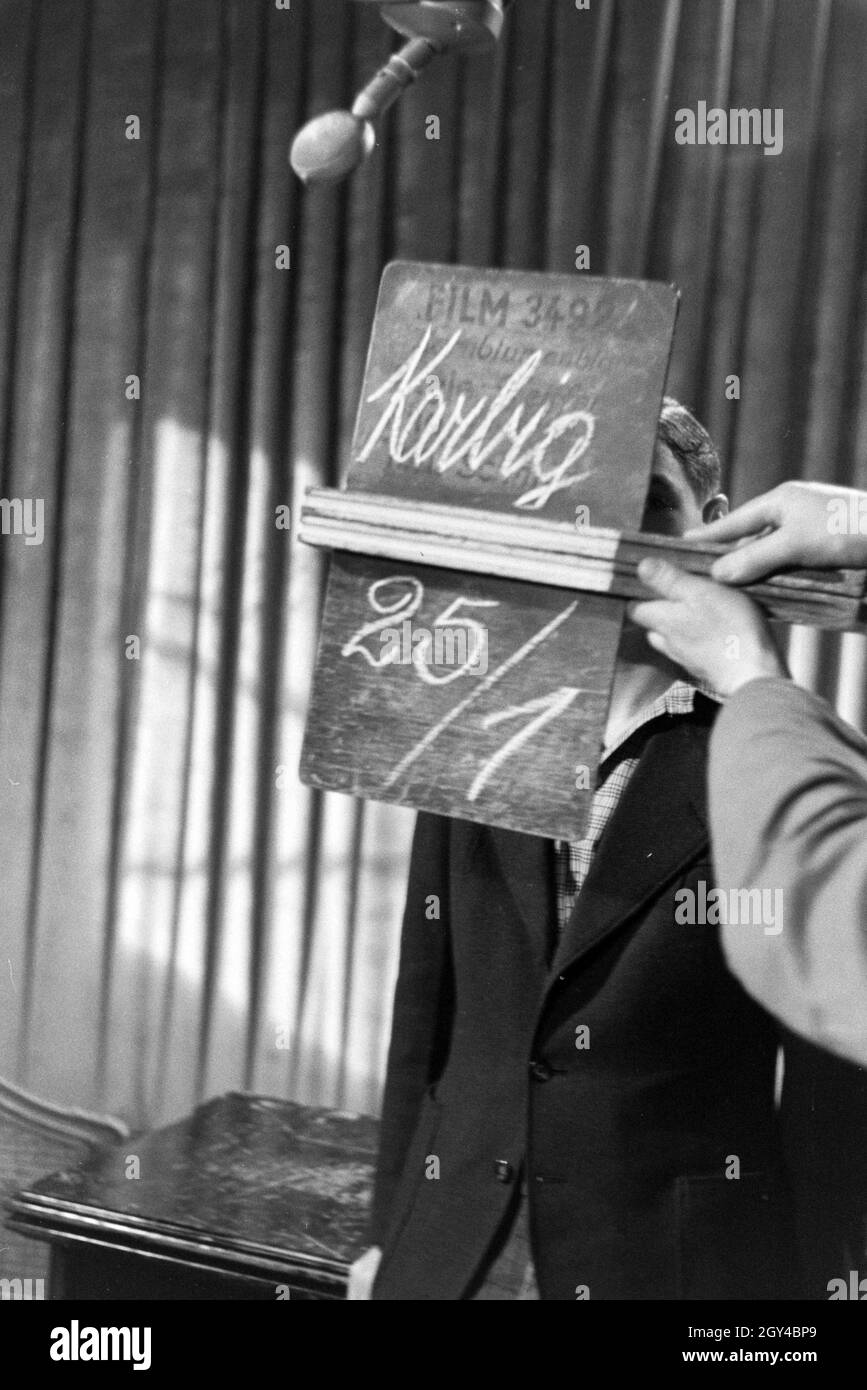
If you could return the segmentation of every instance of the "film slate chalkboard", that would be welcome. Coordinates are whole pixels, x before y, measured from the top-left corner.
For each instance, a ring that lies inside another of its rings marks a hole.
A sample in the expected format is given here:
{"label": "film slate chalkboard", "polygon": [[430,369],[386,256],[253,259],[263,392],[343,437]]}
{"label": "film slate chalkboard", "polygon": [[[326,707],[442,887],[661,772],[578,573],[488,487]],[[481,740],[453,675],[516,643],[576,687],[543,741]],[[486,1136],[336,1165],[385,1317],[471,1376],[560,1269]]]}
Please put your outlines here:
{"label": "film slate chalkboard", "polygon": [[[632,528],[641,524],[677,307],[674,287],[644,282],[394,262],[383,275],[347,478],[347,489],[577,524]],[[421,551],[415,564],[338,553],[332,559],[301,765],[301,777],[308,784],[552,837],[582,838],[603,734],[624,606],[614,598],[428,567]]]}

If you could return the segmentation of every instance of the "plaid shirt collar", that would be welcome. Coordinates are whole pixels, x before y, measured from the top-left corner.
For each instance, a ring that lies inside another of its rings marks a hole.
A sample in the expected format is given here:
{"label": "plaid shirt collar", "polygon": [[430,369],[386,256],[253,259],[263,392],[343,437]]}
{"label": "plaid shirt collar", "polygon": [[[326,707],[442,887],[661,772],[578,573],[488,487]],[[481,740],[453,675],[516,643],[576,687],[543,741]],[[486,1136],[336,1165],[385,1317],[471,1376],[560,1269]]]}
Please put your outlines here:
{"label": "plaid shirt collar", "polygon": [[724,703],[721,696],[703,683],[695,684],[679,679],[673,682],[661,695],[641,708],[623,728],[612,742],[603,746],[601,763],[605,762],[637,732],[653,720],[664,715],[685,715],[694,712],[696,694],[700,694],[719,704]]}

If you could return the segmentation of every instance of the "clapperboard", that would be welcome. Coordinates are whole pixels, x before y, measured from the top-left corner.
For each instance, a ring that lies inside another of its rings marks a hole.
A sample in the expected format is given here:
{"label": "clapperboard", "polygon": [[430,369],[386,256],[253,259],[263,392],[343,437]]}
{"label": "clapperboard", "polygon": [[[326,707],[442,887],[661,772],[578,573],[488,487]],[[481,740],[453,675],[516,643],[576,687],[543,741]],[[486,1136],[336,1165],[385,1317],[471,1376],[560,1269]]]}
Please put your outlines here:
{"label": "clapperboard", "polygon": [[[345,488],[308,490],[299,531],[301,540],[333,550],[301,762],[301,780],[314,786],[556,838],[580,839],[584,833],[604,731],[626,600],[644,593],[635,572],[643,555],[659,553],[703,574],[721,549],[640,534],[677,311],[677,288],[661,283],[393,262],[382,278]],[[750,588],[773,617],[834,627],[860,626],[864,573],[810,574],[803,572]]]}

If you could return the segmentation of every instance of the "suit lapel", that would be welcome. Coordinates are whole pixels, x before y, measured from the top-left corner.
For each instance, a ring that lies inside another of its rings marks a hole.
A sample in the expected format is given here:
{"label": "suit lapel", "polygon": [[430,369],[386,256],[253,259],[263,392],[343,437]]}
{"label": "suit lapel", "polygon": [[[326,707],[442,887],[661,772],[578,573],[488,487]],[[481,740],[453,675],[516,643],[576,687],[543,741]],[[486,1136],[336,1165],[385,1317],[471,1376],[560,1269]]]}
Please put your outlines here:
{"label": "suit lapel", "polygon": [[682,718],[651,736],[621,800],[606,827],[586,879],[563,932],[552,963],[548,986],[569,966],[640,910],[679,869],[707,845],[705,778],[708,729],[703,722]]}

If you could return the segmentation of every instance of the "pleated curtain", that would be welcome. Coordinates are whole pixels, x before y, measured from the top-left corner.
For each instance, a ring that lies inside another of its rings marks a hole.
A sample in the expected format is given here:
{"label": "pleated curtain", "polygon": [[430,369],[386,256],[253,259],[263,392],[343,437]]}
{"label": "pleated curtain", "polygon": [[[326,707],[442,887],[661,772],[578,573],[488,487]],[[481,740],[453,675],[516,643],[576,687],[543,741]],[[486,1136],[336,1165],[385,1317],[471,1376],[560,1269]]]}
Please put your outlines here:
{"label": "pleated curtain", "polygon": [[[329,0],[0,0],[0,427],[3,498],[44,498],[44,543],[0,535],[0,1074],[55,1102],[109,1111],[140,1127],[165,1122],[230,1088],[373,1112],[379,1107],[413,813],[303,788],[297,770],[327,564],[281,524],[312,484],[336,485],[344,474],[380,271],[393,257],[575,273],[576,246],[589,246],[591,273],[676,281],[683,295],[669,388],[705,420],[722,447],[735,503],[790,476],[867,486],[867,400],[864,389],[867,209],[867,13],[861,0],[634,0],[518,0],[495,56],[440,59],[384,123],[370,164],[341,188],[304,191],[286,165],[291,136],[314,113],[347,105],[395,43],[374,7]],[[859,726],[865,722],[865,641],[796,629],[789,639],[793,669]],[[783,110],[784,150],[676,144],[675,110],[707,104]]]}

